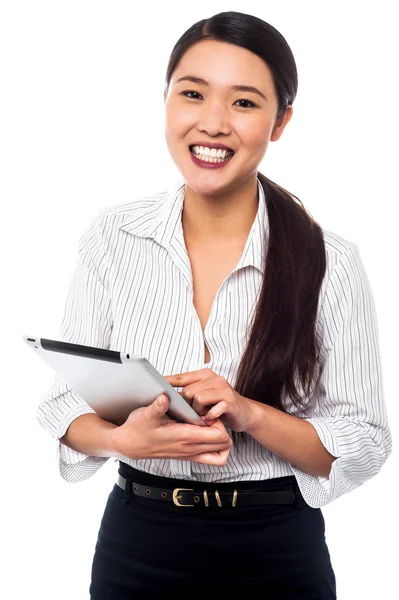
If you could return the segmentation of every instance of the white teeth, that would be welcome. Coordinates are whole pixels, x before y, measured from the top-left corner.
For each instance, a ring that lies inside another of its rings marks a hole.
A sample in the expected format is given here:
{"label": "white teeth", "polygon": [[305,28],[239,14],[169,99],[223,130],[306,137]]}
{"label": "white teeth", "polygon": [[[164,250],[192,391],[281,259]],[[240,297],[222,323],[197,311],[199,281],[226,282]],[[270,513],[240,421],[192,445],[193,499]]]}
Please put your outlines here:
{"label": "white teeth", "polygon": [[213,148],[211,149],[207,147],[199,146],[193,146],[193,149],[196,153],[201,154],[207,156],[213,156],[224,157],[227,153],[231,153],[232,152],[224,149],[217,149]]}
{"label": "white teeth", "polygon": [[210,148],[201,146],[193,146],[192,149],[193,154],[194,154],[206,162],[221,162],[225,160],[229,160],[232,156],[234,152],[223,149]]}

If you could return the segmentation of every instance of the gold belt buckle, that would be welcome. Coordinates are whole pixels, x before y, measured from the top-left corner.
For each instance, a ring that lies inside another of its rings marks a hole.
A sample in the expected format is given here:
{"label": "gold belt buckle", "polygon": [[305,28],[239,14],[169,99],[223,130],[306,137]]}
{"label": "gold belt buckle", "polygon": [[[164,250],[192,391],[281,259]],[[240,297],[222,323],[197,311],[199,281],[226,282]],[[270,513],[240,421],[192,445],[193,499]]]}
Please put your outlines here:
{"label": "gold belt buckle", "polygon": [[[182,497],[179,492],[186,491],[195,491],[191,488],[174,488],[172,495],[173,502],[176,506],[181,507],[193,507],[195,504],[181,504],[180,501]],[[238,494],[237,490],[234,490],[233,495],[231,507],[236,507],[237,500]],[[218,507],[222,507],[222,502],[218,490],[214,491]],[[204,500],[205,507],[209,507],[209,502],[208,495],[206,489],[203,492]],[[195,501],[200,500],[196,496]]]}
{"label": "gold belt buckle", "polygon": [[179,507],[191,507],[195,505],[191,504],[181,504],[180,501],[182,497],[179,492],[186,491],[194,491],[193,489],[183,488],[177,488],[173,490],[172,498],[175,505]]}

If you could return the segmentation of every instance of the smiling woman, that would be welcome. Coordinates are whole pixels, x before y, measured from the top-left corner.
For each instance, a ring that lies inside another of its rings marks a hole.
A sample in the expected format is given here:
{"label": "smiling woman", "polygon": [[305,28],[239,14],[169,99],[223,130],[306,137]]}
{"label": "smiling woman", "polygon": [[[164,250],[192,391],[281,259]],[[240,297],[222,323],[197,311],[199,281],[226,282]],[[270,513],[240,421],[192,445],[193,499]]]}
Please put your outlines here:
{"label": "smiling woman", "polygon": [[255,16],[227,11],[195,23],[177,40],[168,64],[164,97],[166,143],[183,179],[165,193],[154,193],[130,203],[104,209],[81,238],[77,269],[70,288],[60,335],[64,341],[144,355],[199,413],[209,427],[177,423],[168,416],[168,397],[160,396],[149,407],[136,409],[120,427],[101,419],[58,377],[38,408],[38,419],[59,441],[60,474],[70,482],[90,477],[111,457],[119,458],[119,475],[107,503],[98,538],[92,567],[91,600],[126,598],[158,598],[160,593],[188,593],[210,597],[235,592],[261,600],[336,599],[336,581],[327,545],[321,508],[377,474],[392,450],[384,400],[375,308],[368,280],[356,245],[320,227],[296,197],[257,171],[270,143],[278,141],[292,117],[298,82],[296,64],[288,43],[275,28]]}
{"label": "smiling woman", "polygon": [[[188,33],[182,39],[179,56],[172,52],[167,74],[167,84],[165,90],[166,128],[166,139],[169,151],[191,190],[199,196],[219,195],[230,191],[232,179],[235,187],[241,184],[235,195],[244,206],[248,205],[247,195],[252,205],[256,194],[256,169],[266,152],[269,142],[278,140],[292,115],[292,104],[296,91],[296,81],[292,82],[293,90],[281,108],[271,69],[263,58],[244,46],[230,43],[214,35],[206,35],[193,44]],[[212,149],[227,148],[234,152],[228,162],[211,160]],[[202,163],[186,152],[189,146],[197,146]],[[271,58],[269,50],[269,65],[280,59],[276,56]],[[188,89],[187,82],[196,85]],[[213,165],[217,165],[218,170],[215,174]],[[284,53],[279,61],[284,62]],[[290,53],[286,47],[287,59]],[[191,199],[186,203],[195,204]]]}

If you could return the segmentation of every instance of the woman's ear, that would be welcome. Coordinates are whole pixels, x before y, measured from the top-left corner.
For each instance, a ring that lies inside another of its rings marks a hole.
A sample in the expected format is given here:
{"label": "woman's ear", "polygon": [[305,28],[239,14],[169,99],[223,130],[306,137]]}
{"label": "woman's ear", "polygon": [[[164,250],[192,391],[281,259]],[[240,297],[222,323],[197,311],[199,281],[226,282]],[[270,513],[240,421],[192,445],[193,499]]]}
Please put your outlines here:
{"label": "woman's ear", "polygon": [[278,141],[280,138],[286,126],[291,119],[293,114],[293,106],[289,105],[286,109],[284,115],[278,118],[275,123],[270,140],[271,141]]}

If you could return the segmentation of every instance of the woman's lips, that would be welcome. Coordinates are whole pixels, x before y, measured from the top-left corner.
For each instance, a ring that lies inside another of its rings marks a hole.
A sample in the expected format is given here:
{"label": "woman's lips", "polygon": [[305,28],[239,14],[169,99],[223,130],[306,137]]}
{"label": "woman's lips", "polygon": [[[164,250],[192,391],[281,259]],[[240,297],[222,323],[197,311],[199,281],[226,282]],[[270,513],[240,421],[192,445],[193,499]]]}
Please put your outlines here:
{"label": "woman's lips", "polygon": [[232,159],[234,155],[230,158],[221,162],[217,163],[217,162],[213,163],[207,162],[202,160],[193,153],[189,147],[189,151],[192,159],[195,164],[201,167],[210,169],[221,168],[227,165]]}

